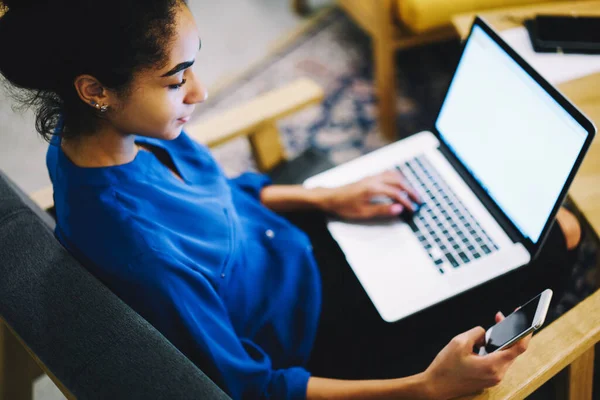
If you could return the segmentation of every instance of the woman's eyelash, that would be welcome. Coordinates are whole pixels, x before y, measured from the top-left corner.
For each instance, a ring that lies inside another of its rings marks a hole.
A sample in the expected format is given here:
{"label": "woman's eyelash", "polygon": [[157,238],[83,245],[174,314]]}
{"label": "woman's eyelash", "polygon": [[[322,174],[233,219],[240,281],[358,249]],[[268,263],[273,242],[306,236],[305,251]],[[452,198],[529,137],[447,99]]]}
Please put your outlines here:
{"label": "woman's eyelash", "polygon": [[169,88],[175,90],[180,88],[186,83],[186,79],[183,79],[180,83],[173,85],[169,85]]}

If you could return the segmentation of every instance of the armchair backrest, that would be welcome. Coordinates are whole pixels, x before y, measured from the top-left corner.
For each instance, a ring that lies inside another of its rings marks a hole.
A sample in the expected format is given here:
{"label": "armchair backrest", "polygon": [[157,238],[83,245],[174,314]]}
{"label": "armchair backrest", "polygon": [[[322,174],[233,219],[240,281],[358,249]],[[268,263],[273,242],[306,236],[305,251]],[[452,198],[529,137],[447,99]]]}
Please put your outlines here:
{"label": "armchair backrest", "polygon": [[229,399],[221,390],[154,328],[79,264],[56,240],[50,227],[54,222],[0,172],[0,317],[34,356],[39,364],[57,380],[67,396],[85,399],[127,398],[134,399],[173,399],[182,398]]}

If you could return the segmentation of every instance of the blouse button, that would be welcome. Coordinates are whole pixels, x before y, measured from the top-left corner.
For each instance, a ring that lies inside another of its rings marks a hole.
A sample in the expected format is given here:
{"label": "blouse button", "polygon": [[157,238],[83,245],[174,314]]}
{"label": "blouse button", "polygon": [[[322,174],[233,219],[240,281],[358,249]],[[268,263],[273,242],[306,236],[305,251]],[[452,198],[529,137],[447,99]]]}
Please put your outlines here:
{"label": "blouse button", "polygon": [[265,234],[269,239],[273,239],[275,236],[275,234],[273,230],[269,229],[265,231]]}

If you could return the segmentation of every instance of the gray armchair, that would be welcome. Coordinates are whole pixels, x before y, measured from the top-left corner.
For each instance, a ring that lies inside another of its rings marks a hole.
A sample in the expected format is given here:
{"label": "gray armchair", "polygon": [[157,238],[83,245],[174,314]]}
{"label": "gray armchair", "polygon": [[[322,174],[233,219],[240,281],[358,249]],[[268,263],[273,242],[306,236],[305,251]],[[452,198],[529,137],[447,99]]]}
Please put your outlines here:
{"label": "gray armchair", "polygon": [[[154,328],[83,268],[56,240],[51,229],[54,222],[0,171],[0,326],[0,398],[8,400],[31,398],[31,380],[43,370],[50,376],[68,398],[99,399],[165,399],[182,398],[229,399],[222,391]],[[27,358],[25,351],[32,355]]]}

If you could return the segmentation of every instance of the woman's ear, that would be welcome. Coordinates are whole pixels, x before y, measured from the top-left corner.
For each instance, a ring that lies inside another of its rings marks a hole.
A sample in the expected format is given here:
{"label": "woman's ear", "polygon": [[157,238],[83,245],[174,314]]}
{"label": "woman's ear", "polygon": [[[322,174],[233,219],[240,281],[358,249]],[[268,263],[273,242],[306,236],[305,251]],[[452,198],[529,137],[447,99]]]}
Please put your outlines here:
{"label": "woman's ear", "polygon": [[82,101],[94,108],[104,112],[111,106],[111,102],[112,100],[110,94],[97,79],[89,75],[80,75],[75,79],[74,84],[78,94]]}

